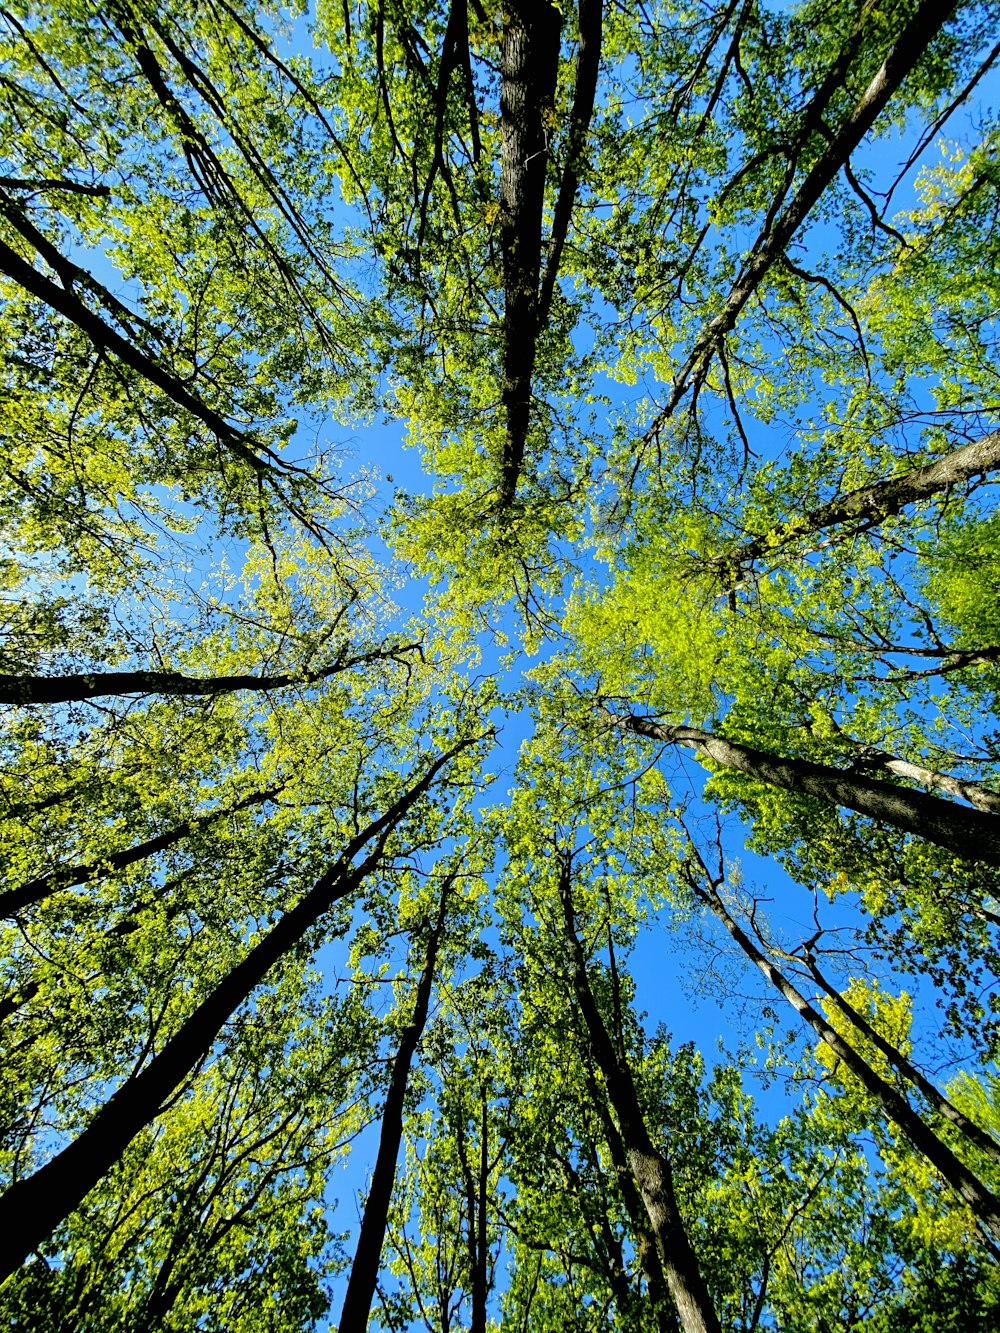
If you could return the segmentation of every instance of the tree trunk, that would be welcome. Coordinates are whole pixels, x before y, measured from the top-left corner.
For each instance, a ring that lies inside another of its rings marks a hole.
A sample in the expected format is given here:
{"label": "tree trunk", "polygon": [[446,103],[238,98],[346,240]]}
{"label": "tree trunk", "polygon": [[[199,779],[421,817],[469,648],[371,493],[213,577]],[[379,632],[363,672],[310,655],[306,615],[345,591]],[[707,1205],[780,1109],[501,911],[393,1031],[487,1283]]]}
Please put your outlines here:
{"label": "tree trunk", "polygon": [[147,695],[198,697],[243,691],[277,690],[292,685],[310,686],[338,674],[374,661],[396,659],[399,654],[420,650],[420,644],[414,643],[350,656],[342,655],[332,664],[317,670],[304,670],[270,676],[257,676],[248,674],[203,678],[188,677],[178,672],[159,671],[91,672],[56,677],[0,675],[0,704],[28,705],[33,704],[52,704],[112,696]]}
{"label": "tree trunk", "polygon": [[437,918],[430,933],[423,969],[417,985],[412,1018],[403,1031],[393,1064],[381,1125],[380,1143],[339,1323],[340,1333],[352,1333],[366,1329],[376,1288],[403,1129],[404,1104],[412,1059],[426,1023],[434,979],[438,948],[445,926],[448,900],[455,877],[454,872],[443,881]]}
{"label": "tree trunk", "polygon": [[813,978],[843,1016],[884,1055],[906,1080],[913,1084],[939,1115],[955,1126],[978,1149],[1000,1166],[1000,1145],[985,1131],[955,1106],[894,1046],[825,978],[812,955],[807,955],[805,961]]}
{"label": "tree trunk", "polygon": [[[479,1268],[478,1222],[479,1212],[476,1179],[469,1160],[465,1134],[465,1121],[460,1104],[454,1123],[457,1151],[465,1189],[465,1231],[468,1256],[472,1302],[470,1333],[481,1333],[478,1323],[479,1307],[476,1294],[476,1287]],[[442,1301],[442,1310],[446,1310],[447,1302]],[[485,1321],[485,1305],[483,1315]]]}
{"label": "tree trunk", "polygon": [[[81,1202],[119,1158],[138,1133],[159,1114],[162,1106],[208,1053],[226,1022],[264,979],[271,967],[293,948],[332,905],[356,889],[378,865],[385,840],[432,783],[438,772],[457,754],[475,742],[466,739],[435,760],[426,773],[381,815],[350,841],[337,861],[314,885],[296,907],[285,913],[265,936],[198,1007],[143,1071],[124,1083],[77,1138],[31,1176],[15,1183],[0,1198],[0,1233],[9,1238],[0,1258],[0,1283],[22,1263]],[[352,867],[353,858],[373,839],[376,847],[358,867]]]}
{"label": "tree trunk", "polygon": [[487,1328],[488,1272],[488,1234],[487,1230],[488,1214],[489,1176],[488,1130],[489,1126],[488,1102],[485,1085],[481,1085],[480,1152],[476,1206],[476,1241],[472,1279],[472,1301],[470,1333],[486,1333]]}
{"label": "tree trunk", "polygon": [[500,209],[505,311],[503,325],[503,400],[506,422],[498,507],[502,511],[512,504],[524,454],[530,418],[531,388],[539,329],[538,300],[542,245],[542,228],[549,131],[547,120],[553,108],[560,52],[561,12],[550,0],[508,0],[501,58],[501,158]]}
{"label": "tree trunk", "polygon": [[733,329],[744,306],[763,281],[773,264],[780,258],[805,219],[853,153],[910,71],[914,68],[955,7],[955,0],[923,0],[842,126],[832,138],[780,216],[759,235],[742,272],[732,288],[721,311],[704,328],[675,380],[667,403],[643,437],[645,441],[655,440],[665,421],[672,415],[693,378],[703,376],[720,341]]}
{"label": "tree trunk", "polygon": [[598,1088],[592,1072],[588,1067],[585,1074],[592,1102],[600,1120],[619,1187],[635,1240],[640,1269],[646,1281],[648,1298],[658,1333],[674,1333],[675,1326],[671,1311],[662,1266],[655,1242],[649,1230],[649,1220],[639,1196],[635,1180],[629,1168],[625,1147],[620,1134]]}
{"label": "tree trunk", "polygon": [[722,767],[737,770],[756,780],[795,793],[809,795],[856,812],[930,841],[965,859],[1000,866],[1000,820],[996,815],[958,805],[932,795],[807,760],[782,758],[714,735],[695,727],[662,725],[647,717],[631,716],[614,720],[634,733],[668,744],[688,746]]}
{"label": "tree trunk", "polygon": [[980,810],[1000,816],[1000,794],[975,782],[970,782],[922,765],[905,760],[880,750],[865,748],[864,752],[856,762],[859,767],[880,769],[943,792],[967,802]]}
{"label": "tree trunk", "polygon": [[480,1082],[480,1141],[479,1160],[474,1172],[469,1156],[461,1104],[457,1108],[454,1126],[459,1163],[465,1188],[465,1228],[470,1278],[471,1300],[470,1333],[486,1333],[488,1322],[487,1302],[490,1288],[488,1254],[488,1204],[490,1163],[489,1156],[489,1104],[486,1082]]}
{"label": "tree trunk", "polygon": [[692,874],[691,882],[698,896],[723,923],[740,948],[859,1081],[887,1117],[955,1190],[973,1213],[996,1237],[1000,1239],[1000,1202],[936,1135],[895,1088],[885,1082],[805,998],[753,942],[728,912],[714,884],[702,864],[701,869],[709,888],[699,889]]}
{"label": "tree trunk", "polygon": [[28,980],[20,989],[4,997],[0,1002],[0,1023],[3,1023],[31,1001],[40,989],[40,983],[34,980]]}
{"label": "tree trunk", "polygon": [[975,478],[1000,468],[1000,433],[1000,429],[973,443],[962,446],[931,462],[885,480],[850,491],[774,528],[770,532],[750,538],[731,550],[711,559],[709,563],[723,571],[723,587],[734,588],[755,560],[771,556],[783,547],[798,541],[801,537],[843,524],[851,524],[850,532],[875,525],[912,504],[965,485]]}
{"label": "tree trunk", "polygon": [[564,915],[565,933],[577,1000],[586,1025],[594,1061],[602,1072],[619,1124],[628,1164],[649,1218],[666,1280],[685,1333],[721,1333],[721,1326],[677,1206],[670,1165],[652,1144],[628,1065],[620,1060],[590,990],[583,951],[576,933],[572,898],[570,857],[566,854],[559,872],[559,886]]}
{"label": "tree trunk", "polygon": [[554,210],[552,228],[538,302],[538,325],[542,326],[548,317],[579,182],[589,128],[593,113],[599,72],[603,27],[603,0],[579,0],[579,42],[573,103],[567,140],[566,159]]}

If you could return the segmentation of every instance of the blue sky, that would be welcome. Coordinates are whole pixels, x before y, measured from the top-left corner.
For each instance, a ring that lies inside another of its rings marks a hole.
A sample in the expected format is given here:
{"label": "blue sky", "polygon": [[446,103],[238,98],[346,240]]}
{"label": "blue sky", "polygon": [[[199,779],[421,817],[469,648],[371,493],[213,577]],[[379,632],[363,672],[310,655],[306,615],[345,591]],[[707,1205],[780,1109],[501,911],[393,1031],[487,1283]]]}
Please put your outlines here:
{"label": "blue sky", "polygon": [[[709,920],[697,945],[661,917],[642,934],[629,964],[637,985],[637,1004],[651,1029],[662,1023],[672,1034],[675,1045],[692,1040],[710,1063],[718,1057],[719,1042],[731,1049],[752,1039],[760,1026],[760,1006],[773,998],[762,978],[731,947],[720,926]],[[323,425],[325,438],[342,449],[345,474],[364,469],[376,485],[373,513],[390,504],[397,489],[416,494],[431,489],[416,450],[403,446],[404,426],[398,422],[377,422],[349,430],[328,422]],[[745,850],[744,831],[734,818],[726,822],[726,850],[732,861],[740,864],[745,882],[773,901],[768,914],[787,944],[812,931],[812,902],[808,891],[793,883],[775,862]],[[530,718],[524,714],[507,719],[489,766],[498,776],[486,801],[504,803],[520,748],[531,732]],[[353,1222],[355,1211],[348,1196],[364,1188],[365,1174],[372,1161],[377,1126],[359,1140],[347,1172],[336,1172],[329,1189],[342,1200],[333,1229]],[[686,753],[672,764],[679,790],[689,797],[693,814],[698,812],[705,771]],[[484,639],[484,669],[500,673],[502,688],[517,691],[533,661],[521,659],[512,667],[504,666],[501,652]],[[411,575],[402,591],[392,590],[404,614],[421,614],[429,591],[427,581]],[[898,149],[888,139],[862,155],[866,166],[881,176],[898,161]],[[344,968],[343,948],[337,943],[320,952],[319,961],[331,980]],[[782,448],[782,435],[762,429],[753,442],[764,458]],[[773,1118],[788,1109],[783,1094],[775,1088],[760,1102],[765,1113]],[[636,390],[625,386],[614,387],[612,409],[633,403]],[[824,916],[835,922],[852,918],[848,904],[824,908]],[[607,572],[583,558],[583,574],[599,583]],[[822,226],[810,232],[810,255],[827,243]],[[289,49],[309,49],[300,21]],[[996,75],[980,92],[981,99],[991,100],[997,93]],[[783,1030],[798,1026],[790,1010],[778,1027]],[[900,190],[895,207],[905,208],[911,200]],[[239,542],[231,545],[231,560],[238,561],[241,550]],[[938,148],[932,143],[925,156],[936,161]],[[961,123],[951,126],[948,133],[961,138]]]}
{"label": "blue sky", "polygon": [[[761,1006],[772,1005],[781,1011],[777,1032],[798,1031],[806,1045],[812,1038],[731,943],[720,926],[710,919],[702,930],[679,933],[662,918],[644,931],[628,963],[637,987],[637,1007],[646,1014],[650,1030],[663,1023],[676,1045],[693,1041],[709,1064],[721,1058],[720,1045],[731,1051],[741,1044],[752,1044],[761,1026]],[[808,890],[792,882],[775,861],[761,857],[745,848],[745,831],[734,817],[725,821],[727,857],[739,865],[746,886],[771,902],[767,914],[785,945],[793,945],[814,930],[813,899]],[[356,432],[350,442],[356,464],[376,470],[381,478],[380,495],[389,502],[396,487],[415,493],[427,492],[432,484],[423,472],[416,451],[404,447],[401,424],[377,424]],[[488,800],[504,802],[520,746],[530,733],[529,718],[511,718],[504,727],[490,767],[499,774]],[[902,153],[903,137],[883,140],[859,154],[860,164],[880,180],[895,170]],[[360,1144],[348,1172],[338,1174],[331,1186],[343,1201],[337,1224],[345,1222],[343,1202],[350,1191],[364,1188],[365,1147],[374,1152],[374,1130]],[[689,755],[676,764],[696,813],[706,773]],[[778,1084],[758,1094],[761,1113],[773,1120],[790,1109],[786,1091]],[[833,926],[857,923],[853,902],[847,898],[837,904],[821,903],[823,920]],[[424,580],[412,579],[401,600],[405,610],[420,612],[428,589]],[[761,429],[752,442],[764,458],[782,451],[782,433]],[[945,1080],[962,1064],[962,1052],[939,1048],[940,1079]],[[815,258],[832,237],[820,225],[809,233],[808,258]],[[901,210],[914,204],[913,183],[919,166],[894,198],[894,206]],[[906,987],[917,994],[919,1004],[930,1005],[934,998],[927,986],[907,977]],[[503,686],[516,690],[528,661],[503,674]],[[636,390],[617,385],[615,407],[633,402]],[[989,101],[997,93],[998,79],[992,76],[980,95]],[[928,163],[938,161],[940,148],[932,141],[923,157]],[[499,669],[499,658],[486,646],[485,666]],[[584,566],[584,572],[598,581],[606,576],[603,568]],[[949,136],[963,138],[963,122],[949,125]]]}

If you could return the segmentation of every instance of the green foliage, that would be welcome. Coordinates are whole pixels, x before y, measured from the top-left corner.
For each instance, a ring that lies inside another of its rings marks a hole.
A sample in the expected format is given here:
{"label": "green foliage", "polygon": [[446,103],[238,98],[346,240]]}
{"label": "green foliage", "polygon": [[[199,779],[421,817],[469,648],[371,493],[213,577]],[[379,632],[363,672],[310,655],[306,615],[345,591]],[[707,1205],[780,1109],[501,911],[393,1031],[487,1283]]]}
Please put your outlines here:
{"label": "green foliage", "polygon": [[[983,1333],[1000,1327],[997,1237],[872,1089],[889,1087],[992,1198],[999,1192],[997,1086],[1000,883],[989,855],[893,817],[892,795],[929,790],[941,820],[961,804],[1000,817],[998,526],[992,507],[999,295],[995,5],[866,4],[563,5],[554,97],[545,113],[542,233],[510,239],[515,89],[505,48],[522,6],[425,0],[298,6],[23,0],[0,15],[0,698],[0,1030],[0,1159],[11,1208],[134,1090],[319,885],[363,880],[309,920],[156,1099],[103,1179],[73,1199],[0,1290],[0,1323],[9,1328],[307,1331],[335,1317],[354,1252],[352,1207],[412,1015],[430,928],[448,887],[429,1013],[407,1083],[400,1154],[371,1316],[380,1329],[673,1332],[682,1326],[620,1089],[628,1084],[725,1333]],[[742,1015],[757,1048],[719,1056],[649,1020],[648,954]],[[357,468],[337,438],[380,417],[400,423],[425,481],[388,499],[383,458]],[[509,347],[529,334],[534,348],[524,459],[505,503]],[[514,327],[511,257],[528,245],[559,267],[536,329]],[[784,1035],[746,960],[801,991],[817,1022]],[[778,765],[814,765],[838,785],[830,797],[773,780]],[[501,711],[523,746],[486,771]],[[593,114],[579,110],[590,42],[601,44]],[[823,1021],[869,1068],[868,1082],[815,1032]],[[851,792],[879,781],[884,818],[859,813]],[[852,138],[867,100],[891,83],[889,102]],[[742,747],[743,766],[710,754],[706,739]],[[932,1073],[978,1138],[930,1094]],[[602,1024],[620,1087],[598,1051]]]}

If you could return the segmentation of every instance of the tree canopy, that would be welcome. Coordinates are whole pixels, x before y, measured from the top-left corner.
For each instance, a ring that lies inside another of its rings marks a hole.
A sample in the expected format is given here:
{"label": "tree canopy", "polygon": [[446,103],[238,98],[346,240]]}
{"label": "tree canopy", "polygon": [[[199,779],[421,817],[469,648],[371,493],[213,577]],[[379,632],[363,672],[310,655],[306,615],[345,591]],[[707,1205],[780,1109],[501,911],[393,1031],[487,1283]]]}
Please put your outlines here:
{"label": "tree canopy", "polygon": [[1000,10],[990,2],[681,0],[350,0],[283,6],[239,0],[23,0],[0,8],[0,736],[1,1322],[6,1329],[537,1333],[615,1328],[628,1333],[991,1333],[1000,1327],[1000,537],[993,489],[1000,472]]}

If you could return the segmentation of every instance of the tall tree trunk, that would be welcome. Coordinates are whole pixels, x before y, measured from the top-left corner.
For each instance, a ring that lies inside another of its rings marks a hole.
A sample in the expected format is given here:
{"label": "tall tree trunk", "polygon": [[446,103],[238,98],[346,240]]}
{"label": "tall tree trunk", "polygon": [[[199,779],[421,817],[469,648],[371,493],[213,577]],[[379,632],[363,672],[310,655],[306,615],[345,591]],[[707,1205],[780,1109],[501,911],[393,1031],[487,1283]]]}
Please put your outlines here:
{"label": "tall tree trunk", "polygon": [[578,0],[579,40],[573,103],[567,140],[566,159],[555,205],[546,261],[540,287],[537,322],[542,327],[548,317],[582,169],[589,129],[593,114],[599,72],[603,29],[603,0]]}
{"label": "tall tree trunk", "polygon": [[879,769],[938,790],[965,801],[978,809],[994,815],[1000,815],[1000,794],[978,783],[964,780],[931,768],[901,758],[884,751],[859,745],[859,757],[855,762],[858,767],[864,769]]}
{"label": "tall tree trunk", "polygon": [[501,58],[501,156],[500,211],[504,290],[503,353],[503,399],[506,421],[498,506],[502,512],[513,502],[529,429],[532,381],[539,328],[538,302],[542,247],[543,210],[550,127],[547,122],[553,108],[560,52],[561,12],[550,0],[508,0]]}
{"label": "tall tree trunk", "polygon": [[908,1082],[912,1083],[940,1116],[950,1122],[978,1149],[996,1164],[1000,1166],[1000,1145],[985,1131],[968,1117],[935,1087],[908,1059],[903,1053],[883,1036],[824,976],[811,953],[805,956],[806,965],[814,979],[837,1009],[898,1071]]}
{"label": "tall tree trunk", "polygon": [[853,153],[955,8],[955,0],[922,0],[858,102],[810,170],[782,213],[762,230],[721,311],[704,328],[675,379],[668,401],[646,432],[644,441],[655,440],[662,426],[673,413],[689,385],[704,374],[721,340],[734,328],[741,311],[783,253],[810,212]]}
{"label": "tall tree trunk", "polygon": [[915,503],[966,485],[977,477],[1000,469],[1000,433],[998,429],[976,442],[959,447],[933,461],[896,476],[850,491],[781,524],[766,533],[749,538],[732,549],[711,559],[709,564],[722,570],[724,588],[731,588],[738,584],[755,560],[765,557],[770,558],[784,547],[798,542],[802,537],[844,524],[848,525],[848,534],[874,525]]}
{"label": "tall tree trunk", "polygon": [[619,1187],[635,1240],[640,1269],[646,1281],[648,1297],[658,1333],[674,1333],[675,1326],[661,1263],[655,1242],[649,1230],[649,1221],[629,1167],[624,1143],[597,1085],[593,1072],[588,1065],[585,1075],[592,1103],[599,1117]]}
{"label": "tall tree trunk", "polygon": [[690,881],[697,895],[719,919],[745,954],[857,1079],[888,1118],[942,1176],[993,1235],[1000,1240],[1000,1202],[919,1116],[900,1093],[881,1078],[855,1049],[838,1033],[777,968],[731,916],[720,896],[717,882],[712,879],[700,856],[696,855],[700,873],[705,881],[705,888],[698,884],[694,873],[690,872]]}
{"label": "tall tree trunk", "polygon": [[628,1065],[620,1059],[591,993],[582,946],[576,933],[571,881],[571,856],[566,852],[559,870],[559,888],[564,916],[565,933],[576,996],[588,1032],[592,1055],[604,1078],[619,1125],[628,1163],[650,1221],[668,1287],[685,1333],[722,1333],[720,1324],[677,1205],[670,1165],[652,1144]]}
{"label": "tall tree trunk", "polygon": [[[465,1189],[465,1225],[466,1243],[472,1292],[471,1333],[481,1333],[478,1322],[479,1307],[476,1295],[477,1278],[479,1270],[479,1250],[478,1237],[479,1199],[476,1180],[469,1158],[465,1133],[465,1121],[460,1104],[454,1123],[457,1151]],[[485,1321],[485,1305],[483,1315]]]}
{"label": "tall tree trunk", "polygon": [[149,695],[204,697],[241,691],[277,690],[292,685],[309,686],[359,666],[382,660],[397,660],[400,654],[420,650],[420,644],[413,643],[348,656],[345,650],[333,663],[321,668],[264,676],[247,674],[202,678],[188,677],[178,672],[142,670],[118,672],[88,672],[55,677],[31,675],[25,676],[0,675],[0,704],[52,704],[112,696]]}
{"label": "tall tree trunk", "polygon": [[453,872],[443,881],[437,917],[429,936],[423,968],[417,985],[412,1018],[403,1031],[393,1064],[381,1124],[380,1143],[339,1323],[339,1333],[354,1333],[366,1329],[376,1288],[403,1129],[404,1104],[412,1060],[427,1020],[439,945],[445,926],[448,901],[455,877]]}
{"label": "tall tree trunk", "polygon": [[[465,739],[437,758],[422,776],[380,816],[350,840],[335,864],[321,877],[295,908],[285,913],[248,955],[219,983],[143,1071],[123,1084],[74,1141],[29,1177],[12,1185],[0,1198],[0,1233],[9,1237],[0,1259],[0,1282],[13,1272],[79,1204],[114,1164],[139,1132],[159,1114],[163,1104],[207,1055],[226,1022],[266,976],[271,967],[290,951],[330,907],[358,887],[379,863],[386,839],[431,785],[440,769],[475,741]],[[374,839],[375,847],[359,866],[351,865],[356,855]]]}
{"label": "tall tree trunk", "polygon": [[487,1230],[489,1186],[489,1110],[485,1084],[481,1084],[480,1127],[480,1151],[476,1205],[476,1245],[472,1278],[472,1303],[470,1333],[486,1333],[487,1328],[488,1272],[488,1234]]}
{"label": "tall tree trunk", "polygon": [[834,805],[844,807],[932,842],[966,859],[1000,867],[1000,818],[993,814],[962,806],[932,795],[804,759],[782,758],[720,737],[695,727],[665,725],[640,715],[613,719],[622,727],[662,743],[686,746],[721,766],[739,771],[758,781],[795,793],[813,796]]}
{"label": "tall tree trunk", "polygon": [[471,1289],[470,1333],[486,1333],[488,1318],[487,1304],[489,1295],[488,1206],[490,1162],[489,1157],[489,1107],[487,1083],[480,1081],[480,1131],[479,1160],[474,1171],[469,1155],[461,1104],[454,1122],[457,1151],[465,1190],[465,1226]]}

